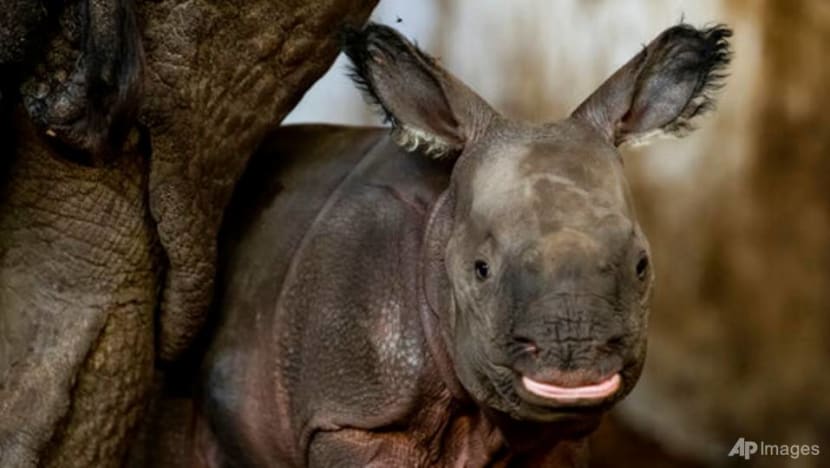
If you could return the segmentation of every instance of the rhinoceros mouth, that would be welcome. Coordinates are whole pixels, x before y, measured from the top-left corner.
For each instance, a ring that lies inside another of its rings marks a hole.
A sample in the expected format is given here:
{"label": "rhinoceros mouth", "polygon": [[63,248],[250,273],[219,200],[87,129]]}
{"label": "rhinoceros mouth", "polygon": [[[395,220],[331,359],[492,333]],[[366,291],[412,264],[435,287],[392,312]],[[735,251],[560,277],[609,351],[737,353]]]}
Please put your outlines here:
{"label": "rhinoceros mouth", "polygon": [[523,390],[538,399],[542,399],[549,403],[560,405],[578,405],[582,406],[607,400],[619,391],[622,379],[619,373],[615,373],[598,382],[586,385],[570,386],[558,385],[554,383],[538,381],[525,375],[521,376],[521,385]]}

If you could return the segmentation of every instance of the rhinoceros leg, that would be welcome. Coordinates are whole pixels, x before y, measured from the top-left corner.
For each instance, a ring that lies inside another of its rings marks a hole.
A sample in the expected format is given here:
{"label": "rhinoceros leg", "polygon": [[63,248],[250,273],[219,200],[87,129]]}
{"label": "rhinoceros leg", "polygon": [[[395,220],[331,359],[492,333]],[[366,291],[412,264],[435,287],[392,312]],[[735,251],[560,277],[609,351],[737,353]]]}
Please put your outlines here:
{"label": "rhinoceros leg", "polygon": [[116,466],[125,452],[127,439],[140,416],[153,371],[153,316],[159,255],[154,227],[146,207],[147,159],[130,150],[107,168],[88,168],[61,159],[46,143],[20,110],[15,121],[19,144],[4,173],[4,183],[0,196],[0,467],[64,466]]}
{"label": "rhinoceros leg", "polygon": [[[363,22],[375,2],[335,0],[300,3],[263,1],[232,5],[228,2],[180,1],[141,2],[138,13],[143,39],[148,46],[145,102],[141,113],[147,129],[141,152],[130,146],[101,165],[96,155],[74,118],[53,120],[52,104],[77,108],[76,94],[62,94],[67,88],[38,87],[38,77],[55,78],[60,85],[73,77],[78,51],[71,32],[53,37],[45,63],[21,91],[33,120],[48,127],[36,130],[22,110],[12,119],[22,128],[11,131],[19,140],[2,172],[3,186],[0,195],[0,466],[118,466],[140,414],[151,382],[154,341],[152,311],[157,310],[160,272],[168,266],[162,306],[160,356],[170,359],[183,349],[201,322],[212,292],[213,246],[223,207],[239,172],[263,133],[280,120],[331,62],[337,49],[333,33],[341,22]],[[66,161],[78,152],[93,156],[92,168]],[[80,3],[68,2],[63,12],[69,15]],[[45,139],[50,128],[55,132],[49,143]],[[97,6],[125,4],[102,1]]]}
{"label": "rhinoceros leg", "polygon": [[337,53],[337,31],[342,24],[361,24],[368,16],[377,0],[323,0],[295,3],[260,0],[245,3],[244,9],[233,2],[207,3],[198,0],[174,5],[170,2],[141,4],[142,15],[146,20],[147,89],[141,119],[151,128],[153,153],[150,183],[150,206],[168,262],[161,304],[159,347],[162,360],[173,360],[186,348],[204,320],[212,296],[216,257],[216,239],[222,215],[234,185],[254,150],[269,130],[274,129],[300,98],[307,88],[326,71]]}

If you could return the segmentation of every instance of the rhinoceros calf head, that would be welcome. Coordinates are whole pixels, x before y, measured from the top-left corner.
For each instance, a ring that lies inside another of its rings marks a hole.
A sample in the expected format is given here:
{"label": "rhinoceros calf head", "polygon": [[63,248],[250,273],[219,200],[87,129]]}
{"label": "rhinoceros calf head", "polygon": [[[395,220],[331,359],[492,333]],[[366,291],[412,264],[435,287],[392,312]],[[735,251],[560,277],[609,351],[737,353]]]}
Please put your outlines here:
{"label": "rhinoceros calf head", "polygon": [[638,379],[645,356],[648,308],[653,279],[648,242],[634,215],[618,146],[660,134],[680,135],[691,129],[690,121],[712,107],[711,91],[717,88],[730,55],[727,40],[731,32],[722,26],[701,30],[682,24],[666,30],[613,75],[568,117],[557,122],[536,124],[507,119],[395,31],[375,24],[346,36],[346,51],[353,63],[356,81],[385,113],[400,144],[436,158],[455,158],[450,186],[431,216],[446,219],[444,239],[435,258],[440,273],[426,277],[425,292],[432,309],[442,317],[442,334],[457,377],[468,393],[481,404],[520,419],[542,421],[559,418],[564,413],[608,406],[628,393]]}

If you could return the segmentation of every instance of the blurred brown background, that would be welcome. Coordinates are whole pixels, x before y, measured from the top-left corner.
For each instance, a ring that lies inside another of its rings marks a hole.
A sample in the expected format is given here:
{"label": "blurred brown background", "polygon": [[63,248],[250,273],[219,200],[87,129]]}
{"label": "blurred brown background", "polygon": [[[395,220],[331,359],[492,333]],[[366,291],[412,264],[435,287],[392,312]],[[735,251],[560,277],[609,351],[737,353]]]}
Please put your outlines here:
{"label": "blurred brown background", "polygon": [[[594,466],[722,466],[811,467],[830,466],[830,91],[830,2],[770,0],[636,1],[632,0],[421,0],[381,0],[374,19],[398,27],[506,114],[538,121],[562,118],[643,44],[682,18],[697,26],[723,21],[735,29],[733,62],[727,86],[721,91],[718,111],[700,122],[699,131],[680,141],[661,141],[646,148],[625,150],[627,169],[642,222],[654,250],[658,282],[652,308],[649,359],[639,386],[604,424],[593,440]],[[286,122],[325,121],[361,124],[378,123],[349,83],[341,60],[311,91]],[[726,456],[739,437],[769,444],[820,444],[820,456],[753,456],[748,460]]]}

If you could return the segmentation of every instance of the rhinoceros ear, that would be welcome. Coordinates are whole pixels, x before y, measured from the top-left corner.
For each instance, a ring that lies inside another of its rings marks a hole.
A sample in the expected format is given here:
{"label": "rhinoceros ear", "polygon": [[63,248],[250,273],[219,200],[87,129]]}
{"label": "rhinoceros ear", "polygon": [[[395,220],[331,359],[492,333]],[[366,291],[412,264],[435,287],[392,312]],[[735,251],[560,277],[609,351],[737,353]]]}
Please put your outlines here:
{"label": "rhinoceros ear", "polygon": [[686,24],[680,24],[664,31],[638,54],[616,72],[574,111],[573,115],[594,125],[615,145],[626,143],[641,143],[653,136],[669,135],[682,136],[694,128],[691,120],[713,108],[714,102],[712,93],[721,87],[731,55],[728,40],[733,31],[722,25],[700,30]]}
{"label": "rhinoceros ear", "polygon": [[376,24],[369,24],[362,30],[346,30],[343,34],[343,50],[353,63],[352,78],[368,99],[382,110],[386,120],[392,125],[395,138],[398,144],[411,151],[417,149],[432,157],[438,158],[456,155],[477,135],[495,113],[490,106],[471,90],[437,64],[436,60],[423,52],[392,28]]}

